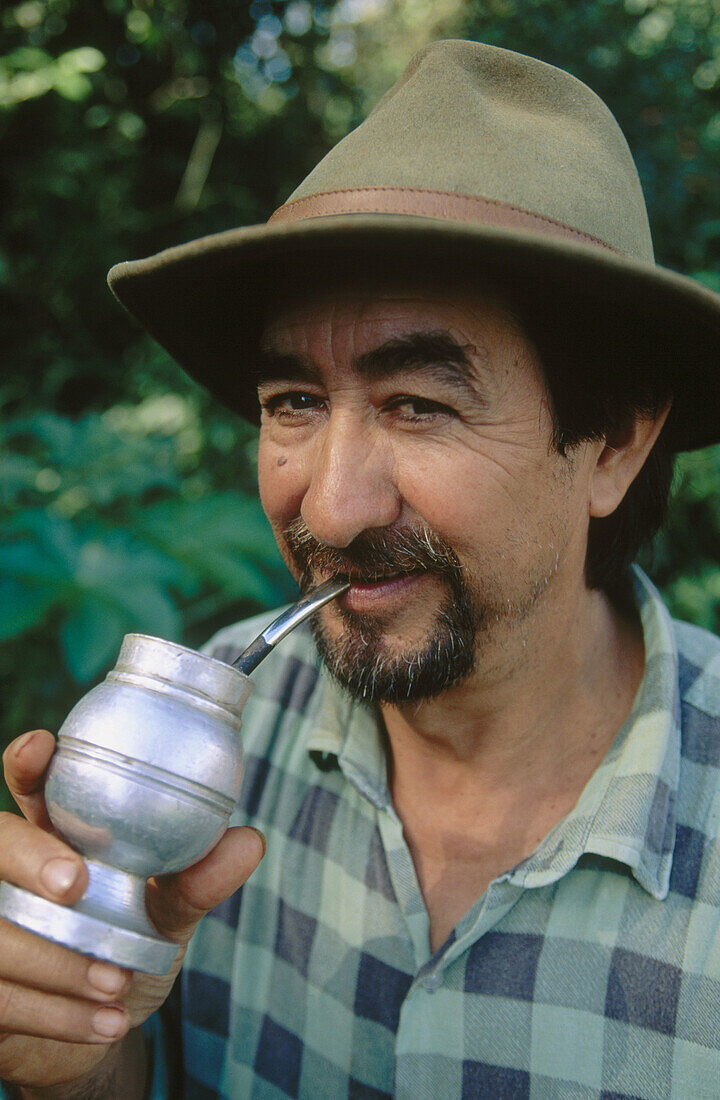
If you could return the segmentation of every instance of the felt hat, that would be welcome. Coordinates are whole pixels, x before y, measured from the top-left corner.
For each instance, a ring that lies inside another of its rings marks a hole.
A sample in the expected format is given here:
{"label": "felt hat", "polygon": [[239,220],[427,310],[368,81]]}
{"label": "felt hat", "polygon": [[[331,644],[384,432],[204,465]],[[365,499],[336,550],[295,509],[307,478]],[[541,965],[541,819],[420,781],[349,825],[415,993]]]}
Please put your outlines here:
{"label": "felt hat", "polygon": [[618,369],[631,371],[639,352],[671,375],[674,403],[666,428],[676,449],[696,448],[720,439],[718,350],[720,346],[720,297],[693,280],[655,264],[641,184],[627,143],[609,109],[590,89],[566,72],[531,58],[485,44],[453,40],[434,42],[416,54],[399,80],[360,126],[335,146],[265,224],[233,229],[113,267],[108,276],[113,293],[190,375],[249,420],[257,419],[255,352],[267,310],[310,282],[331,288],[346,277],[423,276],[443,282],[452,274],[513,288],[517,298],[542,299],[557,325],[583,311],[622,348],[625,332],[634,351]]}

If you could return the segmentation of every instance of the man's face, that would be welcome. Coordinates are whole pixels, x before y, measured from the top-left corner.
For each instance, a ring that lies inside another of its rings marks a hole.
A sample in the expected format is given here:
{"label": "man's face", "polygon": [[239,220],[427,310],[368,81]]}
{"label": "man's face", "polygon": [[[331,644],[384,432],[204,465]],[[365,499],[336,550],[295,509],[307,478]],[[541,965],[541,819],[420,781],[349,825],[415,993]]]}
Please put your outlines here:
{"label": "man's face", "polygon": [[266,330],[259,394],[262,409],[259,463],[260,495],[287,566],[305,586],[337,574],[350,577],[351,590],[317,615],[316,634],[324,657],[341,682],[366,699],[396,703],[435,695],[455,684],[493,674],[534,615],[577,593],[583,585],[592,456],[586,448],[561,457],[552,446],[552,418],[541,369],[534,350],[509,313],[489,298],[395,291],[386,293],[346,293],[309,299],[279,313]]}

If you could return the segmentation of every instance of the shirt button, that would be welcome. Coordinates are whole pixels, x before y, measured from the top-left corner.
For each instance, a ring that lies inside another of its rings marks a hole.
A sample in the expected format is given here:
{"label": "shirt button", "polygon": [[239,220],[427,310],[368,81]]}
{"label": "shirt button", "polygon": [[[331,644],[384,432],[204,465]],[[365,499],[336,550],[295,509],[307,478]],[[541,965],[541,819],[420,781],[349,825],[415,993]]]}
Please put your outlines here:
{"label": "shirt button", "polygon": [[422,980],[423,987],[427,992],[432,993],[438,989],[442,982],[442,974],[437,970],[435,970],[426,975]]}

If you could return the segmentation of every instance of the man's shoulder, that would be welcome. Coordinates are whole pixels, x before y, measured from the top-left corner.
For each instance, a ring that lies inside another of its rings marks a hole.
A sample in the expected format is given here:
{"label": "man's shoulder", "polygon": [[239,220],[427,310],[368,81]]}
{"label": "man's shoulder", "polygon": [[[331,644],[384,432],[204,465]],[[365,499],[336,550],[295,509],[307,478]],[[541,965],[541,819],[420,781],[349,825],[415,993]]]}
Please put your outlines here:
{"label": "man's shoulder", "polygon": [[679,689],[681,701],[700,710],[709,717],[720,720],[720,638],[703,628],[677,620],[673,620],[678,656],[678,667]]}
{"label": "man's shoulder", "polygon": [[[717,830],[717,817],[720,812],[720,639],[708,631],[683,622],[673,621],[677,645],[680,736],[680,763],[677,820],[685,830],[679,838],[711,838]],[[696,845],[698,856],[702,849],[705,858],[713,861],[713,875],[717,874],[715,846],[704,842]]]}

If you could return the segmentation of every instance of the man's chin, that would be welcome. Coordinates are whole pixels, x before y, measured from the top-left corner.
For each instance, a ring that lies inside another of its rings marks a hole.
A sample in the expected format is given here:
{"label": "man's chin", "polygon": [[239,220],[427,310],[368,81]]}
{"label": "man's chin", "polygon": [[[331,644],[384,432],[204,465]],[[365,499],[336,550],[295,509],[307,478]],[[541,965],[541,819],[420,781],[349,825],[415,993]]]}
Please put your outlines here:
{"label": "man's chin", "polygon": [[320,656],[335,679],[356,698],[367,703],[402,704],[432,698],[469,677],[474,667],[475,632],[471,620],[449,603],[440,608],[432,623],[397,625],[393,616],[357,615],[337,607],[332,609],[331,618],[317,616],[311,625]]}

